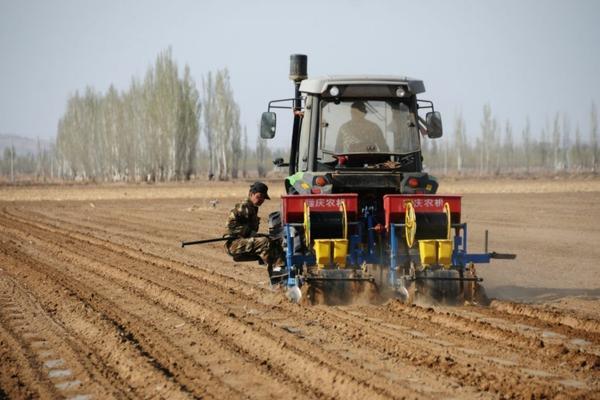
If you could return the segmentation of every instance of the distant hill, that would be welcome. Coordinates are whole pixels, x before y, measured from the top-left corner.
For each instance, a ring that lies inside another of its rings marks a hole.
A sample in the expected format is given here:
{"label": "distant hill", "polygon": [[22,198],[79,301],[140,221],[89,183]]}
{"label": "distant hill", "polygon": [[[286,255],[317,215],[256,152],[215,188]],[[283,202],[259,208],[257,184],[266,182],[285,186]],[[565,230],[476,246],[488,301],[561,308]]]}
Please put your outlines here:
{"label": "distant hill", "polygon": [[[4,134],[0,133],[0,158],[2,158],[4,153],[5,148],[10,148],[11,145],[14,146],[17,156],[21,156],[29,154],[37,155],[38,149],[38,139],[20,136],[12,134]],[[39,138],[39,147],[43,150],[49,150],[54,143],[51,140]]]}

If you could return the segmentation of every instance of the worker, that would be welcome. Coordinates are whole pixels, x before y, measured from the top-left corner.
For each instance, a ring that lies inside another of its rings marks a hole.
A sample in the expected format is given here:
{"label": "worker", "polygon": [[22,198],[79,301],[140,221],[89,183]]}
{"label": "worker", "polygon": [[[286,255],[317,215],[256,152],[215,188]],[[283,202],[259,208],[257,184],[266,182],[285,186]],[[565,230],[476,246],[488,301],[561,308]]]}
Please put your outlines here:
{"label": "worker", "polygon": [[386,142],[381,128],[373,122],[366,119],[367,109],[364,101],[354,101],[351,105],[350,112],[352,118],[341,126],[337,138],[335,151],[339,154],[356,153],[364,153],[377,152],[384,153],[389,152],[389,148]]}
{"label": "worker", "polygon": [[281,240],[275,240],[265,235],[258,235],[260,219],[258,216],[259,207],[263,204],[265,200],[270,200],[268,193],[268,186],[261,182],[255,182],[250,186],[248,197],[243,201],[235,205],[229,214],[227,224],[227,234],[232,238],[226,242],[226,247],[230,256],[241,255],[255,255],[261,258],[267,266],[269,275],[273,284],[284,276],[285,269],[285,263]]}

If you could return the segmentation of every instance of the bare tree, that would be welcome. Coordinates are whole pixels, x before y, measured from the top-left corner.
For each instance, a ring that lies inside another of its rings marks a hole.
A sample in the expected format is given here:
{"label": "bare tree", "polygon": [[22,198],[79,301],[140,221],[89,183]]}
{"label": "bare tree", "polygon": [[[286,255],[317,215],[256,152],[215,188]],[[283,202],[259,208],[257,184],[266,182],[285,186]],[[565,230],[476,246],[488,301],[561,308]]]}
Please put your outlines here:
{"label": "bare tree", "polygon": [[598,119],[596,106],[594,101],[592,103],[590,117],[590,138],[592,158],[591,165],[592,163],[592,172],[596,173],[598,169],[599,154],[598,153]]}
{"label": "bare tree", "polygon": [[219,180],[227,180],[230,167],[230,147],[231,131],[229,127],[233,112],[232,105],[230,102],[229,89],[229,79],[227,70],[217,72],[215,84],[215,104],[216,108],[213,110],[216,114],[216,142],[217,164],[217,175]]}
{"label": "bare tree", "polygon": [[496,142],[497,121],[492,116],[491,107],[489,103],[484,105],[483,112],[483,119],[481,123],[481,134],[482,138],[481,142],[482,146],[481,148],[482,154],[481,158],[482,160],[482,172],[489,173],[493,162],[492,157],[492,149],[495,148]]}
{"label": "bare tree", "polygon": [[225,180],[231,177],[237,178],[242,149],[241,144],[240,109],[234,99],[233,91],[231,87],[228,69],[218,70],[213,81],[211,73],[204,81],[204,130],[207,138],[209,157],[209,178],[213,177],[215,173],[219,180]]}
{"label": "bare tree", "polygon": [[561,162],[560,164],[561,159],[560,155],[561,151],[560,142],[561,137],[560,126],[560,114],[557,112],[555,116],[554,121],[552,135],[552,142],[553,164],[553,168],[555,172],[561,169]]}
{"label": "bare tree", "polygon": [[575,134],[575,142],[573,150],[574,155],[573,158],[573,162],[576,170],[582,170],[584,166],[584,161],[583,146],[581,140],[581,135],[580,131],[579,124],[577,124]]}
{"label": "bare tree", "polygon": [[549,159],[551,147],[550,141],[548,137],[550,134],[550,121],[546,118],[545,124],[541,131],[540,136],[540,141],[537,147],[539,154],[540,158],[539,165],[542,170],[546,170],[549,169]]}
{"label": "bare tree", "polygon": [[526,173],[530,173],[531,159],[532,152],[531,133],[530,122],[529,117],[527,117],[525,126],[522,132],[523,147],[524,153]]}
{"label": "bare tree", "polygon": [[464,159],[466,152],[465,124],[465,123],[461,113],[459,113],[455,121],[455,130],[454,137],[455,141],[456,165],[457,172],[461,175],[463,168]]}
{"label": "bare tree", "polygon": [[232,120],[230,121],[231,137],[231,155],[232,159],[231,168],[231,177],[237,180],[239,171],[240,163],[242,160],[242,154],[241,129],[239,119],[239,107],[236,105],[234,108],[234,112],[232,116]]}
{"label": "bare tree", "polygon": [[203,128],[207,142],[207,150],[209,159],[208,166],[208,176],[209,180],[213,179],[216,168],[216,160],[214,156],[215,150],[215,135],[216,123],[215,119],[216,115],[215,104],[215,92],[213,79],[211,71],[209,72],[206,78],[203,78],[203,101],[204,105],[203,124]]}
{"label": "bare tree", "polygon": [[268,156],[269,151],[267,143],[267,140],[263,139],[259,135],[257,138],[256,149],[256,153],[257,171],[259,178],[265,177],[267,173],[267,168],[266,170],[265,162]]}
{"label": "bare tree", "polygon": [[512,171],[514,167],[514,148],[512,128],[510,121],[507,120],[505,126],[505,133],[503,147],[502,151],[503,155],[503,165],[508,172]]}
{"label": "bare tree", "polygon": [[570,127],[569,120],[565,114],[563,114],[562,145],[561,143],[562,151],[561,150],[562,157],[562,162],[563,170],[567,171],[571,169],[571,153],[570,149],[571,145],[570,134]]}
{"label": "bare tree", "polygon": [[176,155],[177,168],[175,176],[189,180],[195,169],[195,163],[197,152],[199,132],[199,121],[201,113],[201,104],[199,99],[199,95],[194,82],[191,77],[189,67],[186,65],[183,79],[180,83],[179,114]]}
{"label": "bare tree", "polygon": [[248,139],[247,130],[246,126],[244,126],[243,133],[243,145],[242,166],[242,174],[243,178],[247,178],[248,174],[247,167],[247,162],[249,150],[248,143]]}

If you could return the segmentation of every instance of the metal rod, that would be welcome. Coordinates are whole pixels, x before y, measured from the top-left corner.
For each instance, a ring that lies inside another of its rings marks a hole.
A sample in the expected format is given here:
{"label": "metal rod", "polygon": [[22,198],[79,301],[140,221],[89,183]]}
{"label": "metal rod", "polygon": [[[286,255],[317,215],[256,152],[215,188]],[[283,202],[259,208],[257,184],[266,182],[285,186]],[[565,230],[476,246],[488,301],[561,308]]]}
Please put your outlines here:
{"label": "metal rod", "polygon": [[226,241],[232,239],[234,239],[230,237],[223,237],[219,238],[209,239],[204,240],[190,241],[183,241],[181,242],[181,246],[182,248],[189,245],[203,244],[208,243],[222,241]]}
{"label": "metal rod", "polygon": [[489,253],[490,258],[499,259],[516,259],[516,254],[506,253],[502,253],[493,252]]}
{"label": "metal rod", "polygon": [[307,277],[306,276],[305,281],[309,282],[312,281],[374,281],[374,277],[367,277],[343,278],[321,277]]}
{"label": "metal rod", "polygon": [[[182,241],[181,243],[181,247],[184,247],[190,245],[202,244],[221,241],[234,240],[238,238],[236,237],[229,236],[225,236],[223,237],[210,239],[191,241]],[[259,233],[254,236],[256,237],[269,237],[269,235]]]}
{"label": "metal rod", "polygon": [[448,281],[469,281],[482,282],[483,278],[476,277],[472,278],[467,278],[439,277],[415,277],[413,278],[409,278],[406,280],[414,281],[427,280]]}

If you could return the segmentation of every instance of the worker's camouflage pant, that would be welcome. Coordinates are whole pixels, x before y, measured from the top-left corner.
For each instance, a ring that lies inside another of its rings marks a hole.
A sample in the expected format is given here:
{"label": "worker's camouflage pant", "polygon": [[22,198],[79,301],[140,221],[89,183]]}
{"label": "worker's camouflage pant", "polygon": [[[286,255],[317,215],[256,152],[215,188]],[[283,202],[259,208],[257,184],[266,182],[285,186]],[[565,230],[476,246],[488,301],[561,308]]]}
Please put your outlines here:
{"label": "worker's camouflage pant", "polygon": [[276,267],[285,265],[283,249],[279,240],[273,240],[267,237],[251,237],[236,239],[229,243],[227,247],[229,252],[232,256],[244,254],[251,254],[258,255],[267,265]]}

